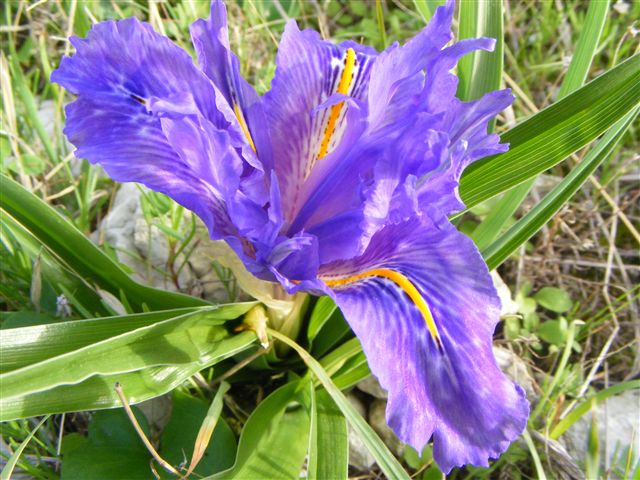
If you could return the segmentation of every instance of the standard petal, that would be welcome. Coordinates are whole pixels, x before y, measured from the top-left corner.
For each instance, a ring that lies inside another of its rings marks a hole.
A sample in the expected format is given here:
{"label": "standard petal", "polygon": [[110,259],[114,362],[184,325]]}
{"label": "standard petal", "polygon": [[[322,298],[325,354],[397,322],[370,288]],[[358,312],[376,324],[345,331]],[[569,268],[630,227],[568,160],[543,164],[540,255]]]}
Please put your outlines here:
{"label": "standard petal", "polygon": [[509,145],[500,143],[500,136],[487,132],[489,122],[500,112],[509,106],[514,98],[509,89],[488,93],[478,100],[464,103],[456,99],[450,103],[449,110],[442,122],[446,125],[443,129],[448,132],[448,144],[437,168],[432,171],[419,175],[417,190],[418,201],[422,210],[436,209],[448,216],[465,208],[458,192],[459,182],[465,168],[478,159],[507,151]]}
{"label": "standard petal", "polygon": [[76,49],[75,56],[63,58],[58,69],[52,73],[51,80],[60,84],[73,93],[79,96],[112,100],[113,104],[136,106],[141,113],[149,113],[150,101],[166,99],[179,100],[181,108],[194,109],[221,128],[233,117],[233,113],[205,75],[194,65],[189,55],[166,38],[156,33],[149,24],[143,23],[133,17],[118,21],[108,21],[95,24],[90,30],[86,39],[71,36],[70,40]]}
{"label": "standard petal", "polygon": [[318,33],[308,30],[300,31],[294,21],[289,21],[286,26],[278,51],[276,62],[276,70],[271,89],[264,98],[273,147],[274,166],[281,184],[283,195],[283,210],[287,221],[291,221],[300,205],[303,186],[316,164],[327,160],[323,157],[328,155],[340,145],[345,135],[348,106],[339,102],[330,108],[316,109],[333,95],[339,93],[361,101],[366,95],[369,73],[373,56],[361,48],[355,49],[353,44],[335,45],[320,39]]}
{"label": "standard petal", "polygon": [[430,66],[434,59],[452,38],[451,26],[455,4],[453,0],[448,0],[446,5],[437,9],[432,19],[425,28],[401,47],[396,44],[392,45],[379,55],[372,67],[368,99],[371,128],[378,131],[388,127],[393,130],[395,125],[408,115],[407,109],[415,111],[416,103],[415,98],[421,91],[425,81],[425,68],[427,76],[431,75]]}
{"label": "standard petal", "polygon": [[[212,80],[228,102],[234,109],[239,122],[246,124],[247,131],[260,160],[266,171],[272,168],[271,146],[262,103],[254,89],[240,74],[239,60],[229,47],[226,6],[221,0],[212,0],[211,5],[210,17],[206,20],[200,18],[191,25],[190,30],[193,43],[197,54],[198,62],[205,74]],[[248,151],[243,156],[252,157]],[[247,144],[244,149],[250,149],[251,145]]]}
{"label": "standard petal", "polygon": [[489,458],[497,458],[525,428],[529,407],[522,389],[508,380],[498,367],[492,353],[492,335],[499,316],[499,300],[486,267],[473,243],[444,219],[436,226],[426,219],[415,219],[386,227],[374,235],[364,255],[351,261],[321,266],[320,274],[325,280],[357,275],[373,269],[390,269],[408,278],[426,301],[437,327],[442,346],[438,347],[414,303],[392,280],[370,275],[343,287],[334,287],[337,303],[360,340],[372,371],[389,394],[387,421],[401,439],[420,451],[433,434],[435,460],[443,471],[466,464],[487,466]]}

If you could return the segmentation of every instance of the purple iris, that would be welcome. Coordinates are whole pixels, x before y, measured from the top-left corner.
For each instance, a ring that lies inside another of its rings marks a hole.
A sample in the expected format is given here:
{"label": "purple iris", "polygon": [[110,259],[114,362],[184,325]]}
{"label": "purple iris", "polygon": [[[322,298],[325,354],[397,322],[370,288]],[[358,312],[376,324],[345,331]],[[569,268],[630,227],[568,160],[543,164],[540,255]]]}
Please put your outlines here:
{"label": "purple iris", "polygon": [[454,228],[447,216],[464,208],[457,191],[461,171],[474,160],[507,150],[497,135],[487,134],[487,123],[513,101],[509,90],[491,92],[475,102],[462,102],[455,97],[457,78],[450,72],[461,56],[476,49],[491,50],[495,41],[486,38],[461,41],[450,46],[453,1],[438,9],[429,25],[401,48],[397,43],[380,53],[350,41],[337,45],[322,40],[314,30],[299,30],[294,20],[287,23],[279,48],[271,90],[261,98],[240,75],[238,59],[229,48],[225,5],[214,0],[209,20],[197,20],[190,28],[200,68],[185,51],[134,18],[94,24],[86,39],[70,38],[78,53],[64,60],[51,78],[79,97],[67,109],[66,135],[77,148],[76,155],[103,166],[114,180],[138,182],[167,195],[197,214],[205,223],[212,239],[224,239],[256,277],[281,284],[287,292],[304,291],[333,297],[362,344],[371,369],[388,393],[387,421],[401,439],[420,451],[433,435],[435,460],[443,471],[465,464],[488,466],[488,459],[498,457],[525,428],[529,408],[522,389],[503,376],[492,355],[492,336],[501,306],[485,263],[472,241]]}

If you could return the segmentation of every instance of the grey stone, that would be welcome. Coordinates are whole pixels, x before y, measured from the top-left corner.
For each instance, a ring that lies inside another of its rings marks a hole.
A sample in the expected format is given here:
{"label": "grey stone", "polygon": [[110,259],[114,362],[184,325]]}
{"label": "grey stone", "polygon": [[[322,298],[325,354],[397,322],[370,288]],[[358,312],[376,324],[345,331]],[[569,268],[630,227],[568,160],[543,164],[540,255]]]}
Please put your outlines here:
{"label": "grey stone", "polygon": [[[368,471],[375,464],[375,460],[351,425],[348,425],[349,460],[349,465],[360,471]],[[347,398],[350,402],[363,417],[366,418],[366,408],[359,398],[352,393],[347,394]]]}
{"label": "grey stone", "polygon": [[172,399],[171,394],[167,394],[142,402],[135,406],[142,412],[146,419],[150,429],[151,435],[151,440],[158,438],[161,433],[169,422],[171,417],[172,407]]}
{"label": "grey stone", "polygon": [[525,390],[527,398],[530,402],[535,402],[537,395],[534,388],[534,380],[529,371],[525,362],[509,349],[497,346],[493,346],[493,352],[499,367],[509,378],[519,385]]}
{"label": "grey stone", "polygon": [[640,390],[628,390],[616,396],[609,398],[590,412],[584,415],[569,428],[560,438],[570,455],[579,463],[584,463],[588,453],[589,438],[593,421],[597,427],[600,450],[600,457],[603,469],[622,463],[623,467],[626,462],[627,449],[631,447],[634,454],[630,465],[634,465],[639,461],[640,443]]}
{"label": "grey stone", "polygon": [[393,453],[398,457],[402,457],[404,450],[404,445],[398,438],[391,428],[387,424],[385,415],[387,400],[375,399],[369,406],[369,423],[371,426]]}
{"label": "grey stone", "polygon": [[357,384],[357,388],[362,391],[378,399],[387,399],[388,396],[386,391],[381,387],[376,377],[371,375]]}
{"label": "grey stone", "polygon": [[[158,288],[174,291],[178,289],[168,274],[165,274],[169,255],[168,244],[165,235],[158,229],[148,224],[144,217],[140,203],[140,187],[133,183],[123,183],[115,196],[111,209],[101,223],[98,231],[94,233],[93,238],[96,242],[106,241],[115,249],[119,261],[128,267],[133,271],[132,276],[136,280]],[[178,284],[183,288],[191,285],[193,273],[186,267],[181,272],[178,278]]]}

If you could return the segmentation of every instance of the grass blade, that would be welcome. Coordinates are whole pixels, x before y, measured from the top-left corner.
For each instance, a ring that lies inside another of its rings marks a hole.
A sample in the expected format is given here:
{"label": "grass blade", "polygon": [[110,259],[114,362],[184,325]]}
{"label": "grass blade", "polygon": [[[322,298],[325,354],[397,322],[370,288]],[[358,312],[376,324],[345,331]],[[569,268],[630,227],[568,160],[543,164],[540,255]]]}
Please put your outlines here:
{"label": "grass blade", "polygon": [[29,434],[27,437],[13,453],[9,459],[0,473],[0,480],[10,480],[14,469],[20,456],[35,434],[39,429],[48,419],[51,415],[46,415],[36,426]]}
{"label": "grass blade", "polygon": [[161,310],[175,308],[208,305],[204,300],[197,298],[144,286],[134,281],[110,258],[88,239],[57,211],[8,177],[0,173],[0,207],[60,258],[63,263],[91,283],[95,284],[119,298],[121,293],[125,295],[130,305],[138,311],[143,311],[143,304],[154,310]]}
{"label": "grass blade", "polygon": [[436,8],[445,2],[442,0],[413,0],[414,5],[416,9],[424,19],[425,23],[429,21],[435,12]]}
{"label": "grass blade", "polygon": [[485,0],[483,1],[464,1],[459,3],[459,39],[471,38],[488,37],[496,39],[494,52],[476,51],[462,57],[458,65],[458,76],[460,80],[457,93],[458,97],[465,101],[474,100],[489,92],[500,88],[503,66],[503,0]]}
{"label": "grass blade", "polygon": [[388,478],[409,480],[410,477],[372,428],[361,416],[331,379],[320,363],[294,341],[276,331],[269,329],[269,334],[294,349],[318,379],[365,444],[367,448],[373,456],[381,469]]}
{"label": "grass blade", "polygon": [[570,95],[540,112],[502,135],[503,142],[510,143],[510,150],[506,153],[481,160],[466,169],[461,181],[460,192],[467,207],[471,207],[517,185],[559,163],[574,152],[588,144],[615,124],[637,105],[640,100],[640,54],[636,54]]}
{"label": "grass blade", "polygon": [[194,449],[188,470],[183,477],[189,477],[204,455],[208,446],[212,435],[215,429],[223,407],[223,400],[226,393],[230,388],[229,384],[223,381],[220,385],[199,431],[194,445]]}
{"label": "grass blade", "polygon": [[578,42],[566,75],[562,83],[558,96],[558,98],[562,98],[581,87],[586,79],[599,43],[600,38],[606,21],[609,7],[609,0],[599,0],[590,2],[582,32]]}
{"label": "grass blade", "polygon": [[[588,12],[585,25],[578,41],[576,50],[558,95],[559,100],[582,86],[586,78],[598,44],[606,18],[609,4],[609,0],[604,0],[600,2],[591,2]],[[480,250],[486,249],[495,239],[504,225],[511,217],[533,187],[535,180],[530,180],[507,192],[496,206],[474,232],[472,237]]]}
{"label": "grass blade", "polygon": [[506,223],[516,212],[518,208],[533,186],[533,182],[529,181],[515,187],[504,194],[497,205],[493,208],[481,223],[476,227],[471,236],[477,246],[481,251],[489,246],[497,237]]}
{"label": "grass blade", "polygon": [[601,163],[611,154],[629,126],[638,113],[638,107],[608,132],[600,141],[570,173],[539,203],[496,241],[481,252],[490,269],[494,269],[499,265],[521,245],[530,238],[559,211],[562,206],[579,190],[582,185]]}
{"label": "grass blade", "polygon": [[607,398],[618,394],[628,390],[640,389],[640,380],[633,380],[626,382],[620,383],[600,391],[585,400],[575,408],[553,428],[549,436],[553,439],[556,440],[564,433],[580,418],[591,409],[594,405],[603,401]]}

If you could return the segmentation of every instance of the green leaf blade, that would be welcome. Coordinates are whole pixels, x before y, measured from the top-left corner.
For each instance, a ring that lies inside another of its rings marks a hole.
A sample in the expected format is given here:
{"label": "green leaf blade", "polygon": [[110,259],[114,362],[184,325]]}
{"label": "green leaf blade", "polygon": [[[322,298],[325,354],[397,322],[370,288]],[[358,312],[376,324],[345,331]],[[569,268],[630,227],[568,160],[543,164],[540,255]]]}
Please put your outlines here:
{"label": "green leaf blade", "polygon": [[558,96],[558,98],[562,98],[581,87],[586,79],[599,43],[600,38],[605,24],[610,3],[609,0],[599,0],[590,2],[582,32],[578,42],[566,75],[562,83]]}
{"label": "green leaf blade", "polygon": [[487,248],[481,251],[490,269],[494,269],[513,253],[521,245],[530,238],[559,211],[566,201],[576,193],[587,179],[595,170],[613,151],[627,129],[639,112],[638,107],[608,132],[574,169],[540,202],[530,211]]}
{"label": "green leaf blade", "polygon": [[143,305],[156,310],[207,305],[210,303],[198,298],[144,286],[134,281],[110,258],[87,238],[57,211],[13,180],[0,173],[0,207],[62,260],[67,267],[76,272],[90,283],[94,283],[118,298],[123,292],[130,304],[136,307],[136,311],[143,311]]}
{"label": "green leaf blade", "polygon": [[496,43],[493,52],[481,51],[476,51],[462,57],[458,65],[458,75],[460,82],[458,87],[457,96],[464,101],[476,100],[486,93],[499,89],[501,82],[503,66],[503,0],[485,0],[483,1],[466,1],[460,2],[459,11],[459,39],[487,37],[495,39]]}
{"label": "green leaf blade", "polygon": [[467,168],[461,180],[460,193],[468,208],[511,188],[547,170],[592,141],[621,119],[640,102],[640,54],[636,54],[567,97],[540,112],[504,134],[501,139],[510,145],[510,150],[506,153],[481,160]]}

